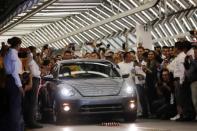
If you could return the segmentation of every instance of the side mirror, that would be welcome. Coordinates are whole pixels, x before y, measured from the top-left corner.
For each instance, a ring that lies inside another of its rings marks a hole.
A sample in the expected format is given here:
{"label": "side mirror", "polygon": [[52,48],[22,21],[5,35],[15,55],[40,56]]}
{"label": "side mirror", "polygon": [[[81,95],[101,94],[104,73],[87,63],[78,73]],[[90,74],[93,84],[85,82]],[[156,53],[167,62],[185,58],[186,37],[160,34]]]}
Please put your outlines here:
{"label": "side mirror", "polygon": [[53,75],[47,75],[41,78],[44,80],[47,81],[53,81],[54,79]]}
{"label": "side mirror", "polygon": [[121,78],[127,78],[131,75],[127,74],[125,74],[121,76],[123,77]]}

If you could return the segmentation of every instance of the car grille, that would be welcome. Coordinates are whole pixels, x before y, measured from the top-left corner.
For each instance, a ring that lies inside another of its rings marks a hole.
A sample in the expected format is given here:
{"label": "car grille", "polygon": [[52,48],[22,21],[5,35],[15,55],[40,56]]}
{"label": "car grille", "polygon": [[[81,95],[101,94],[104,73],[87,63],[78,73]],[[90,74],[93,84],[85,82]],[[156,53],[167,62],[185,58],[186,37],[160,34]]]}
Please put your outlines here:
{"label": "car grille", "polygon": [[124,110],[123,109],[123,108],[121,104],[109,104],[111,105],[107,104],[109,105],[85,105],[81,106],[79,112],[87,112],[85,113],[92,112],[112,112],[115,111],[113,112],[117,111],[116,112]]}
{"label": "car grille", "polygon": [[[117,83],[113,83],[113,84],[106,81],[100,82],[97,81],[93,82],[94,81],[89,82],[85,81],[87,82],[75,83],[71,83],[73,87],[74,87],[79,91],[82,96],[105,96],[114,95],[118,95],[119,92],[121,88],[121,83],[115,82]],[[94,83],[96,84],[91,84]]]}

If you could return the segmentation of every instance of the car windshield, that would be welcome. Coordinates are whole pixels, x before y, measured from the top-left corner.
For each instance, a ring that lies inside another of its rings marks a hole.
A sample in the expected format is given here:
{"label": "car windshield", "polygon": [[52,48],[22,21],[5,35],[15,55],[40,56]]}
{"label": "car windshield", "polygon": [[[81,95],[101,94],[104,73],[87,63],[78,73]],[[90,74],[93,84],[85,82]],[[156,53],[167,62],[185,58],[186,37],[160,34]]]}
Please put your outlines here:
{"label": "car windshield", "polygon": [[74,63],[67,63],[61,64],[59,72],[59,78],[63,78],[78,79],[83,79],[100,78],[119,77],[120,77],[120,75],[116,69],[115,69],[111,63],[107,62],[76,62]]}

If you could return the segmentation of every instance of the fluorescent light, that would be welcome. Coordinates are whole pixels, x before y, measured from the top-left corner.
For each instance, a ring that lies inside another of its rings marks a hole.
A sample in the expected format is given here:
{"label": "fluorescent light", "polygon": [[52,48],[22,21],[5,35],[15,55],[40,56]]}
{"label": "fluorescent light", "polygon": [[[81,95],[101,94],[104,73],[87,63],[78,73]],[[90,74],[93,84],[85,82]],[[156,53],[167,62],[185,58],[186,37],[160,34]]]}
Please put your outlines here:
{"label": "fluorescent light", "polygon": [[91,14],[87,12],[84,12],[87,14],[92,17],[98,21],[99,21],[101,20],[97,18]]}
{"label": "fluorescent light", "polygon": [[167,42],[165,40],[163,41],[166,46],[168,46]]}
{"label": "fluorescent light", "polygon": [[136,7],[138,7],[138,4],[134,2],[136,1],[133,0],[128,0]]}
{"label": "fluorescent light", "polygon": [[129,18],[137,24],[141,24],[133,18],[134,17],[128,16]]}
{"label": "fluorescent light", "polygon": [[183,18],[182,19],[188,30],[192,30],[186,21],[185,17]]}
{"label": "fluorescent light", "polygon": [[158,38],[152,30],[151,33],[156,40]]}
{"label": "fluorescent light", "polygon": [[83,35],[80,33],[79,35],[85,39],[87,41],[89,41],[89,39],[88,39]]}
{"label": "fluorescent light", "polygon": [[82,32],[92,39],[94,39],[94,37],[93,37],[86,32]]}
{"label": "fluorescent light", "polygon": [[159,45],[162,46],[164,46],[160,43],[162,42],[158,42]]}
{"label": "fluorescent light", "polygon": [[167,23],[164,24],[167,29],[169,32],[172,37],[174,35],[169,27]]}
{"label": "fluorescent light", "polygon": [[117,20],[116,21],[116,22],[125,28],[130,28],[124,24],[123,24]]}
{"label": "fluorescent light", "polygon": [[183,33],[185,32],[182,26],[178,20],[177,19],[176,17],[175,20],[178,25],[181,29]]}
{"label": "fluorescent light", "polygon": [[77,18],[83,22],[84,23],[88,25],[90,24],[85,21],[85,20],[78,16],[75,17]]}
{"label": "fluorescent light", "polygon": [[122,30],[123,30],[123,29],[119,27],[115,24],[111,22],[109,23],[111,24],[117,28],[117,29]]}
{"label": "fluorescent light", "polygon": [[80,12],[49,12],[51,13],[47,12],[49,13],[37,13],[33,16],[67,16],[75,14],[80,14]]}
{"label": "fluorescent light", "polygon": [[157,17],[158,17],[158,15],[152,8],[148,9]]}
{"label": "fluorescent light", "polygon": [[83,6],[85,4],[86,6],[93,5],[100,5],[101,3],[100,2],[96,3],[97,2],[88,3],[73,3],[75,2],[71,3],[68,3],[64,2],[66,3],[60,2],[61,3],[56,2],[51,5],[58,5],[62,6],[60,5],[67,6]]}
{"label": "fluorescent light", "polygon": [[101,37],[99,36],[91,30],[89,30],[92,34],[99,38]]}
{"label": "fluorescent light", "polygon": [[196,24],[192,18],[189,18],[195,28],[196,29],[197,29],[197,25]]}
{"label": "fluorescent light", "polygon": [[107,24],[104,25],[113,31],[116,32],[116,30]]}
{"label": "fluorescent light", "polygon": [[195,6],[196,6],[196,4],[193,0],[189,0],[189,2]]}
{"label": "fluorescent light", "polygon": [[177,3],[179,3],[179,5],[185,9],[187,9],[187,8],[180,0],[176,0]]}
{"label": "fluorescent light", "polygon": [[160,32],[159,32],[157,28],[155,28],[155,30],[160,37],[161,39],[162,37],[162,36]]}
{"label": "fluorescent light", "polygon": [[133,27],[135,27],[132,23],[128,22],[125,18],[121,18],[122,20],[128,24]]}
{"label": "fluorescent light", "polygon": [[173,23],[174,22],[170,23],[174,30],[175,30],[176,34],[180,34],[179,33],[177,29]]}
{"label": "fluorescent light", "polygon": [[74,36],[83,43],[84,41],[76,35]]}
{"label": "fluorescent light", "polygon": [[122,4],[128,9],[130,10],[131,9],[126,3],[125,4],[123,0],[119,0],[121,3]]}
{"label": "fluorescent light", "polygon": [[161,25],[160,23],[159,26],[159,27],[165,35],[167,37],[168,36],[166,32]]}
{"label": "fluorescent light", "polygon": [[178,11],[167,1],[166,2],[166,3],[170,8],[176,12]]}
{"label": "fluorescent light", "polygon": [[142,22],[147,23],[139,14],[135,14]]}
{"label": "fluorescent light", "polygon": [[95,30],[104,36],[107,35],[105,34],[96,28],[93,29]]}
{"label": "fluorescent light", "polygon": [[52,9],[56,8],[56,9],[60,8],[69,9],[82,8],[87,8],[85,9],[90,8],[95,8],[96,6],[97,5],[91,6],[87,6],[89,5],[83,6],[85,5],[77,6],[73,6],[69,5],[71,6],[66,6],[62,5],[56,6],[50,5],[52,6],[48,6],[47,9]]}
{"label": "fluorescent light", "polygon": [[92,20],[87,16],[86,16],[83,14],[81,14],[83,17],[93,23],[94,23],[96,22]]}
{"label": "fluorescent light", "polygon": [[[98,8],[95,8],[104,14],[108,17],[112,17],[106,13]],[[105,19],[105,18],[104,17],[104,19]]]}
{"label": "fluorescent light", "polygon": [[151,21],[152,21],[151,17],[145,12],[143,10],[142,13],[143,14]]}
{"label": "fluorescent light", "polygon": [[112,33],[108,31],[108,30],[101,26],[99,26],[100,28],[109,34],[110,34]]}

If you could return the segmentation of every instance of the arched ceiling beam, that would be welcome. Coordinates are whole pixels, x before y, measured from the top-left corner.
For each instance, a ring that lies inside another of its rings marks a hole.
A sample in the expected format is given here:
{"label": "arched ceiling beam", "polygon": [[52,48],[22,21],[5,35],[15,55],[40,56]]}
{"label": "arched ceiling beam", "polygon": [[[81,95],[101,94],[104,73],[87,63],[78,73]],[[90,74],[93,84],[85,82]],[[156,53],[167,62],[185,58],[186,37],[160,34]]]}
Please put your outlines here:
{"label": "arched ceiling beam", "polygon": [[89,30],[93,28],[95,28],[102,25],[106,24],[118,19],[128,16],[141,11],[144,10],[145,10],[152,7],[158,3],[158,0],[154,0],[150,2],[148,2],[148,3],[141,6],[133,9],[131,10],[126,11],[117,15],[111,17],[96,23],[94,23],[86,27],[84,27],[69,33],[62,36],[54,39],[50,39],[49,41],[42,44],[42,45],[38,45],[38,46],[42,46],[43,44],[49,44],[65,38],[68,37],[73,36],[71,35],[75,35],[81,32],[83,32],[87,30]]}

